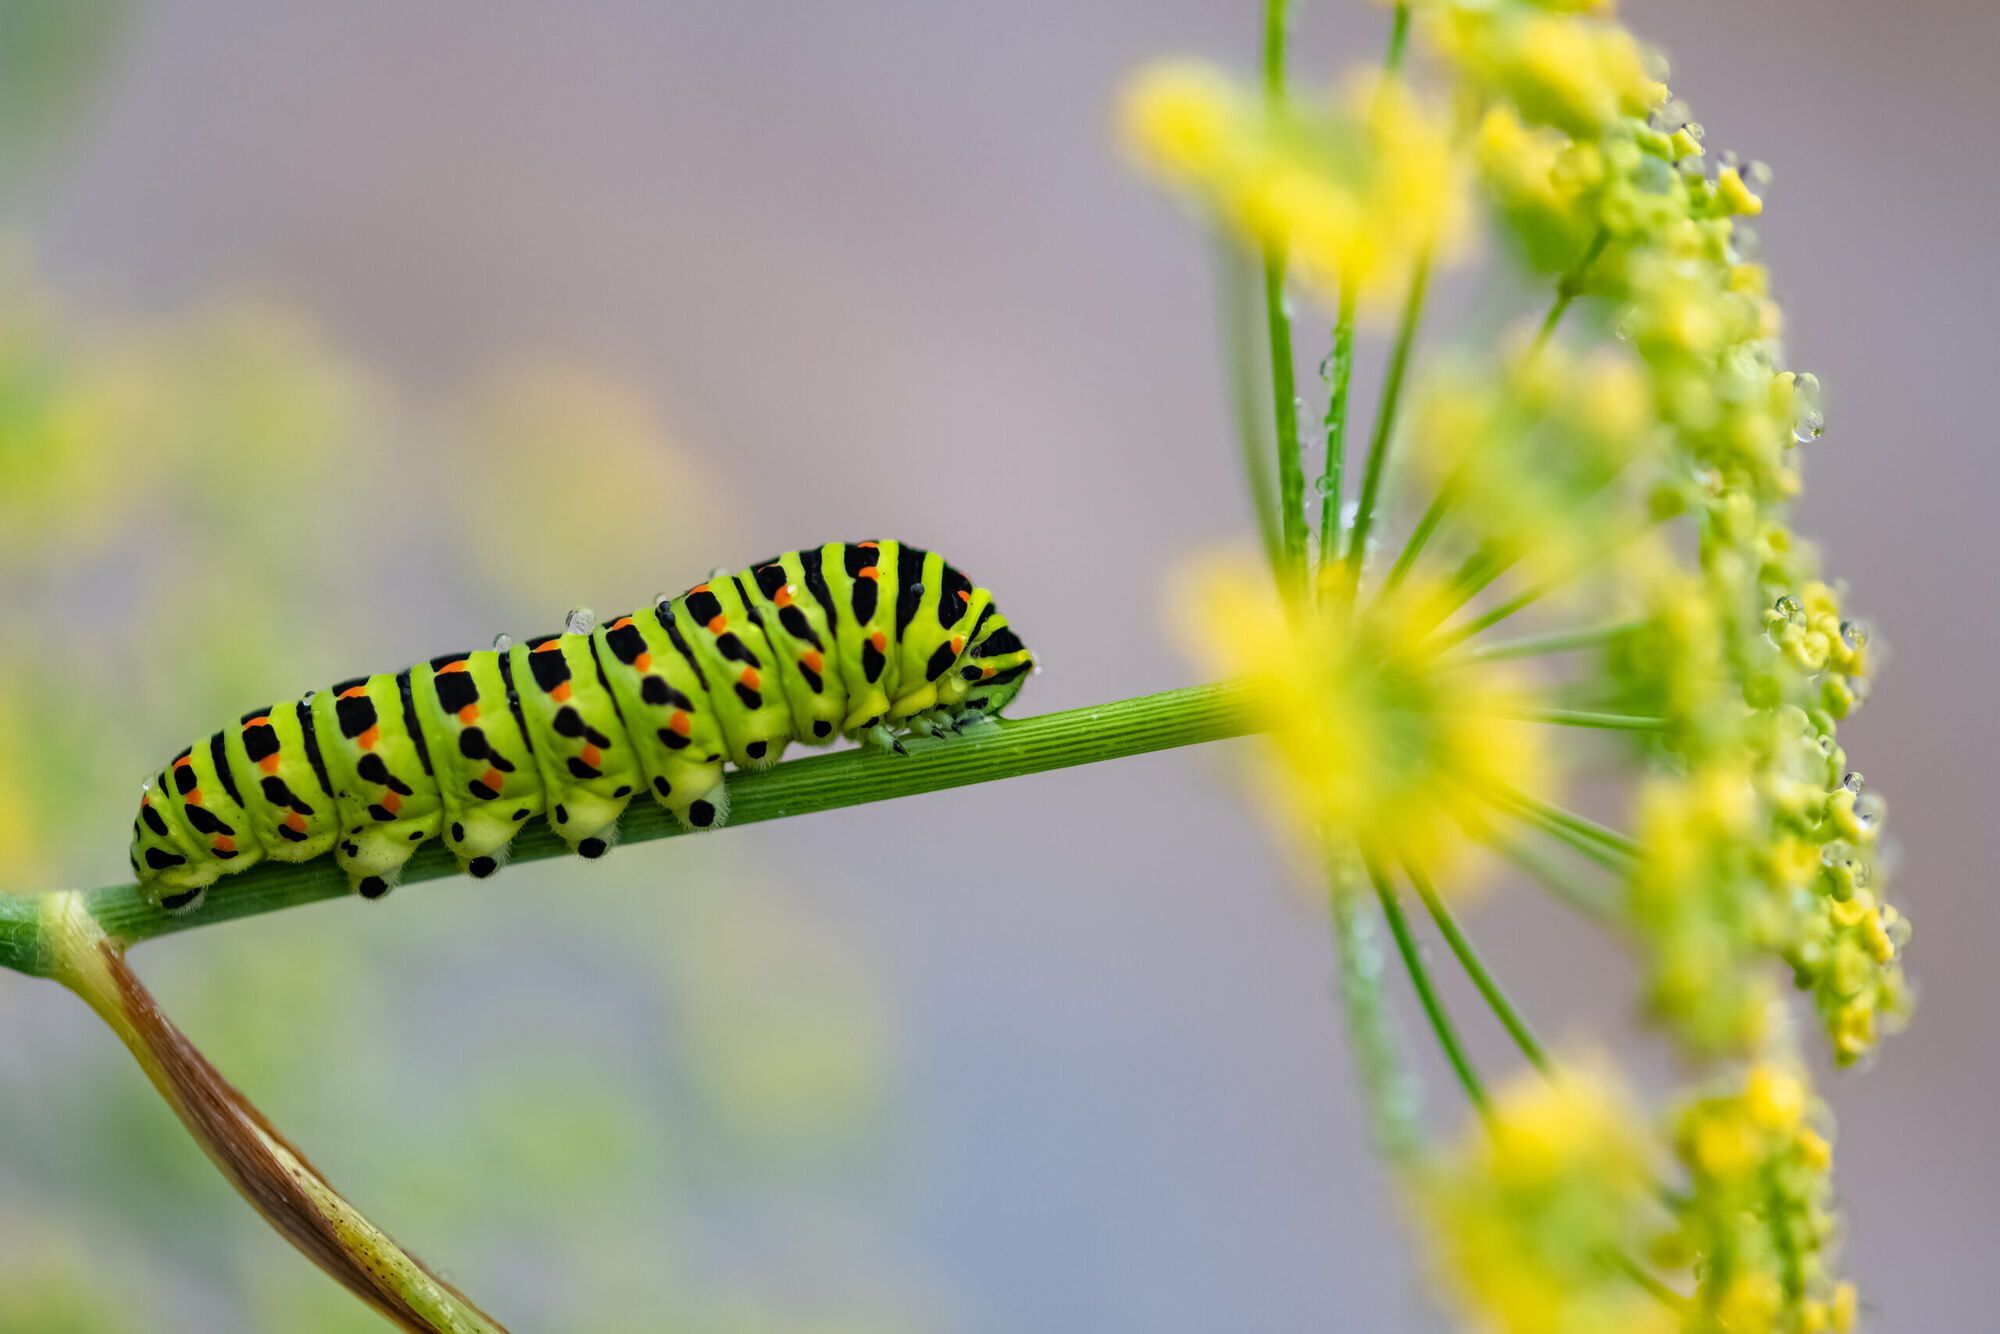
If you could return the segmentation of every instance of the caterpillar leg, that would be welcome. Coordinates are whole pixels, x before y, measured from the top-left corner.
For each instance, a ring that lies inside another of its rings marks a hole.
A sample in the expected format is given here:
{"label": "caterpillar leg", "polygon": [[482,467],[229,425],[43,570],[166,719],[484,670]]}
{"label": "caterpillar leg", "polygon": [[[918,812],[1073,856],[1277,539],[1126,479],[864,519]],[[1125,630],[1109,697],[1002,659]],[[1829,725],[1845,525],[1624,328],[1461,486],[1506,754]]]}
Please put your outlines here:
{"label": "caterpillar leg", "polygon": [[884,751],[899,755],[907,755],[908,751],[902,740],[890,727],[887,723],[877,722],[859,734],[858,740],[865,747]]}

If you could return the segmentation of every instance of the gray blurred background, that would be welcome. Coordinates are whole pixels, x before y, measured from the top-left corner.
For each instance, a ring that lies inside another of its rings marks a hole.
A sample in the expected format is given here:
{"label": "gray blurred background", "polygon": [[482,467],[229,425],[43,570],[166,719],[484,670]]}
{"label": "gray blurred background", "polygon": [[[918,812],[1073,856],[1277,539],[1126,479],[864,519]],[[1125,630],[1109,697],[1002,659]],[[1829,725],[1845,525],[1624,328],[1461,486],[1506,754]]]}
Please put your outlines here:
{"label": "gray blurred background", "polygon": [[[239,637],[300,640],[196,703],[171,689],[184,658],[142,664],[169,683],[87,721],[118,782],[40,864],[80,884],[118,879],[136,774],[233,709],[356,671],[555,625],[566,605],[618,606],[787,546],[880,534],[940,546],[997,593],[1045,662],[1021,710],[1079,705],[1189,680],[1159,625],[1161,576],[1182,553],[1244,531],[1214,348],[1208,254],[1194,227],[1120,165],[1105,124],[1119,78],[1151,54],[1188,50],[1247,61],[1258,20],[1253,3],[790,4],[187,3],[124,12],[80,104],[3,192],[39,282],[97,318],[182,321],[229,293],[289,310],[336,362],[370,452],[321,459],[328,486],[301,485],[282,439],[209,475],[293,551],[302,600],[157,591],[154,613]],[[519,1328],[1303,1330],[1437,1327],[1363,1128],[1333,1001],[1327,931],[1237,804],[1217,754],[1182,752],[624,853],[599,867],[541,866],[177,938],[137,956],[170,1009],[339,1185]],[[1995,945],[1993,509],[1995,132],[2000,13],[1980,0],[1628,0],[1627,20],[1662,42],[1709,138],[1777,168],[1765,238],[1796,358],[1828,385],[1830,429],[1811,457],[1805,520],[1895,653],[1848,749],[1891,805],[1922,1008],[1866,1075],[1832,1078],[1851,1268],[1882,1330],[1975,1329],[1992,1321]],[[0,1271],[39,1275],[63,1317],[11,1315],[7,1328],[370,1329],[226,1194],[94,1021],[55,989],[3,978],[0,1071]],[[1615,945],[1504,895],[1476,914],[1482,940],[1548,1030],[1599,1033],[1631,994]],[[8,613],[80,638],[123,605],[107,558],[48,594],[29,573],[0,588]],[[1301,78],[1379,50],[1378,7],[1308,3]],[[117,540],[143,557],[191,521],[140,507]],[[216,527],[221,569],[264,563]]]}

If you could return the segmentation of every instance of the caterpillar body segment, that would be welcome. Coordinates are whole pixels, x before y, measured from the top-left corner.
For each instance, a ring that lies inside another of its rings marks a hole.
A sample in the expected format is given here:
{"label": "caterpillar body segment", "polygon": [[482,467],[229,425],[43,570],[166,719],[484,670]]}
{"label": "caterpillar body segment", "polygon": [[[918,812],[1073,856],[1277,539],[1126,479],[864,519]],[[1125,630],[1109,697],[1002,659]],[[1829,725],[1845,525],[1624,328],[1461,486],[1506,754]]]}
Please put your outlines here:
{"label": "caterpillar body segment", "polygon": [[135,822],[130,860],[141,885],[167,910],[193,910],[211,883],[263,860],[307,861],[331,854],[363,897],[387,893],[418,846],[440,837],[469,874],[492,875],[523,824],[540,817],[580,856],[599,857],[612,845],[622,810],[643,789],[688,829],[715,828],[727,820],[726,765],[755,769],[777,762],[791,743],[822,747],[839,738],[891,738],[895,729],[941,733],[996,714],[1015,697],[1034,662],[989,595],[933,551],[885,541],[832,544],[785,553],[612,620],[487,650],[442,655],[398,672],[367,676],[256,711],[183,751],[146,787]]}

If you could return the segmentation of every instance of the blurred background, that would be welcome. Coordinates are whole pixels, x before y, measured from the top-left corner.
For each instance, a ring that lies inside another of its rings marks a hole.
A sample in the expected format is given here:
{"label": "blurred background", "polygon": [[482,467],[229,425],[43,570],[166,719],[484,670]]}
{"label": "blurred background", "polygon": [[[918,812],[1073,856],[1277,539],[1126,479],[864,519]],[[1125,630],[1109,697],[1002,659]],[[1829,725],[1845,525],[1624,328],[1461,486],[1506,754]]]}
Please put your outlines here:
{"label": "blurred background", "polygon": [[[1215,352],[1209,258],[1197,230],[1120,166],[1105,124],[1119,78],[1153,53],[1250,57],[1256,6],[1162,0],[996,6],[178,2],[0,0],[0,837],[0,884],[17,890],[118,880],[141,775],[219,719],[352,673],[554,627],[570,605],[623,608],[777,549],[882,534],[940,546],[997,593],[1045,663],[1021,711],[1079,705],[1189,680],[1158,626],[1162,576],[1183,553],[1245,531]],[[1437,1329],[1364,1130],[1333,999],[1328,932],[1235,799],[1219,753],[1181,752],[570,862],[296,911],[147,946],[138,966],[195,1041],[362,1206],[518,1330]],[[1810,459],[1806,520],[1897,654],[1847,747],[1892,806],[1922,1007],[1865,1077],[1833,1077],[1850,1268],[1882,1330],[1972,1329],[1987,1320],[1993,1199],[1995,845],[1982,812],[1994,785],[1991,333],[1999,12],[1976,0],[1627,0],[1627,19],[1661,41],[1711,141],[1773,162],[1778,184],[1760,228],[1790,318],[1793,357],[1828,384],[1831,428]],[[378,1327],[231,1196],[99,1023],[57,988],[0,975],[0,1330],[346,1331]],[[1475,913],[1482,941],[1547,1030],[1616,1035],[1631,971],[1614,946],[1523,895],[1497,894]],[[1363,3],[1307,5],[1300,77],[1378,53],[1384,15]]]}

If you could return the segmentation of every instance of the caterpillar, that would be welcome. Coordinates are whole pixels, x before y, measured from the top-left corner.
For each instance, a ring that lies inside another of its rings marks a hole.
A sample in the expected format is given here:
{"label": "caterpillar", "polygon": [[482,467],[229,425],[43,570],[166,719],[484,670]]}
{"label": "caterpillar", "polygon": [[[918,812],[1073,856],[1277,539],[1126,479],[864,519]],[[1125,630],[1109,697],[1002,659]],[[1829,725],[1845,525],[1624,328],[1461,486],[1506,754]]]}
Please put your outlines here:
{"label": "caterpillar", "polygon": [[167,911],[193,912],[213,883],[267,859],[300,863],[332,854],[358,895],[375,899],[388,892],[419,845],[440,836],[468,874],[489,877],[505,862],[512,837],[530,820],[543,816],[577,855],[602,857],[629,800],[643,787],[688,829],[718,828],[728,817],[724,764],[760,769],[776,762],[789,744],[827,745],[842,737],[900,749],[898,730],[941,733],[999,713],[1018,693],[1034,661],[989,594],[936,553],[895,541],[837,543],[781,554],[600,625],[587,611],[572,612],[562,632],[478,651],[445,654],[396,672],[364,676],[244,714],[239,721],[184,749],[145,787],[135,821],[130,862],[144,892]]}

